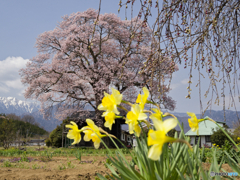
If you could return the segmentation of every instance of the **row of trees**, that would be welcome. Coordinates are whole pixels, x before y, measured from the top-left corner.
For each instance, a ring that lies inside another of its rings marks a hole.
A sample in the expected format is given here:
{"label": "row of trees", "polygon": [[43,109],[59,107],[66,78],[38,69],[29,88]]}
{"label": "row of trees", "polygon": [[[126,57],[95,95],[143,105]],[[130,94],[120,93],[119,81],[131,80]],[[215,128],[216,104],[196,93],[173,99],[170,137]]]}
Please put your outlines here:
{"label": "row of trees", "polygon": [[18,142],[20,146],[20,141],[28,141],[30,138],[40,136],[47,135],[48,133],[47,131],[40,127],[39,128],[39,124],[33,119],[35,118],[30,115],[25,115],[22,117],[18,116],[14,114],[4,115],[6,114],[0,114],[0,146],[2,146],[5,148],[9,148],[9,145],[14,142]]}

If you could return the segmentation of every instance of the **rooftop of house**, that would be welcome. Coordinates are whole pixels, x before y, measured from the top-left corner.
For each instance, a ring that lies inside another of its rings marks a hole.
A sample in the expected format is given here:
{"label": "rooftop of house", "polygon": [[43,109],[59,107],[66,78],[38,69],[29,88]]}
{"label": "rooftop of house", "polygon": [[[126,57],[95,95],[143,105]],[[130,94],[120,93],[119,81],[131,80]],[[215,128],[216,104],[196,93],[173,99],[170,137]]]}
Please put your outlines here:
{"label": "rooftop of house", "polygon": [[[213,133],[212,129],[217,130],[218,127],[217,126],[214,122],[210,121],[203,121],[199,123],[199,136],[204,135],[212,135]],[[197,131],[193,132],[191,129],[186,133],[184,134],[187,136],[197,136]],[[217,122],[219,125],[223,127],[224,124],[227,124],[224,122]]]}
{"label": "rooftop of house", "polygon": [[42,139],[34,139],[27,142],[29,143],[33,143],[44,142],[46,140]]}

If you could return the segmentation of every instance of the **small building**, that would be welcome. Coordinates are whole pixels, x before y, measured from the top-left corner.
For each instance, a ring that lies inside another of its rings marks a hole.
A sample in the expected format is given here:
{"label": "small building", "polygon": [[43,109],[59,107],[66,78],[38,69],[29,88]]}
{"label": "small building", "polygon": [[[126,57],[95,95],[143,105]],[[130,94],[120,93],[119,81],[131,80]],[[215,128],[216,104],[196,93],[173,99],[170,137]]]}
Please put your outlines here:
{"label": "small building", "polygon": [[133,138],[134,134],[130,134],[128,130],[121,130],[121,142],[127,147],[128,147],[132,146],[133,142]]}
{"label": "small building", "polygon": [[36,139],[34,140],[35,139],[28,141],[26,144],[30,146],[46,146],[45,139]]}
{"label": "small building", "polygon": [[15,141],[11,143],[10,142],[10,146],[16,147],[20,146],[24,146],[25,144],[25,142],[23,141]]}
{"label": "small building", "polygon": [[[197,135],[197,131],[194,132],[190,129],[186,134],[185,132],[185,136],[189,136],[191,140],[190,139],[190,143],[192,146],[198,143],[199,138],[200,139],[199,146],[201,147],[205,146],[206,147],[212,147],[212,143],[210,138],[213,133],[213,129],[216,130],[218,129],[218,127],[214,122],[210,121],[203,121],[199,123],[199,135]],[[224,122],[217,122],[222,128],[226,123]]]}

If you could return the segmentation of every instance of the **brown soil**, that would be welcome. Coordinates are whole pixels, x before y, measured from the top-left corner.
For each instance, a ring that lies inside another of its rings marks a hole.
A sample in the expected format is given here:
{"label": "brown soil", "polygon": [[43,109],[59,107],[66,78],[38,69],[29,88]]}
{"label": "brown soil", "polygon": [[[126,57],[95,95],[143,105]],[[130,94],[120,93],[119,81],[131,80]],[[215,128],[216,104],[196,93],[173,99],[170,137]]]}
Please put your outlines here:
{"label": "brown soil", "polygon": [[[45,162],[36,161],[28,162],[24,162],[10,163],[16,167],[2,167],[4,162],[0,162],[0,180],[40,180],[51,179],[58,180],[91,179],[95,179],[97,176],[96,172],[103,175],[103,176],[107,175],[107,171],[110,175],[110,171],[106,168],[104,164],[106,161],[106,156],[86,156],[81,158],[81,162],[74,157],[53,157],[51,161]],[[9,159],[4,157],[0,157],[0,159]],[[37,157],[33,157],[36,159],[41,159]]]}
{"label": "brown soil", "polygon": [[[104,156],[82,156],[81,162],[74,157],[53,157],[51,161],[46,162],[42,162],[40,157],[31,157],[38,160],[27,162],[19,162],[11,163],[13,167],[3,167],[4,162],[0,162],[0,180],[43,180],[47,179],[56,180],[94,180],[97,176],[96,172],[104,176],[108,174],[107,173],[111,174],[109,170],[105,167],[104,162],[105,164],[107,158]],[[221,167],[227,172],[233,172],[228,164],[225,164]],[[203,163],[204,170],[208,170],[210,167],[210,163]],[[12,159],[14,158],[0,157],[0,159]],[[236,179],[240,179],[239,175]]]}

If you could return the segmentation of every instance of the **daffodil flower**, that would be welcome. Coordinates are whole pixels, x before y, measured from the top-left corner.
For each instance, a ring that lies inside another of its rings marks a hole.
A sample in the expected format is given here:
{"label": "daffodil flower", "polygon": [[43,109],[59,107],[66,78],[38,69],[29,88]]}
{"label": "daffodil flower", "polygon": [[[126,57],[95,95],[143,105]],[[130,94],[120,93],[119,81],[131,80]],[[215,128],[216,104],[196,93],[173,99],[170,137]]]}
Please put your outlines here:
{"label": "daffodil flower", "polygon": [[193,132],[197,131],[197,135],[199,135],[199,128],[198,123],[205,120],[206,119],[197,119],[196,115],[194,113],[188,112],[187,113],[191,118],[188,119],[189,125],[191,129]]}
{"label": "daffodil flower", "polygon": [[148,157],[153,160],[158,160],[160,156],[162,153],[162,148],[164,144],[165,143],[169,142],[173,142],[177,139],[170,137],[166,136],[166,135],[171,129],[175,128],[177,124],[177,120],[173,118],[168,119],[164,121],[161,121],[158,119],[153,118],[153,123],[156,130],[157,131],[150,129],[148,133],[148,146],[152,146],[149,151],[148,153]]}
{"label": "daffodil flower", "polygon": [[161,120],[162,120],[162,117],[163,113],[159,110],[160,109],[155,108],[151,109],[156,113],[151,114],[149,117],[150,119]]}
{"label": "daffodil flower", "polygon": [[95,150],[96,148],[97,150],[100,146],[101,139],[100,138],[104,137],[107,135],[103,135],[101,134],[99,129],[94,123],[91,119],[86,119],[86,121],[88,125],[88,126],[83,127],[81,130],[82,130],[84,134],[85,132],[84,141],[88,141],[92,140],[94,143]]}
{"label": "daffodil flower", "polygon": [[144,120],[148,117],[147,116],[146,114],[142,112],[141,108],[138,104],[134,104],[131,108],[131,111],[128,112],[127,115],[125,123],[129,125],[129,133],[132,134],[134,133],[134,130],[139,138],[141,131],[141,129],[138,124],[138,120]]}
{"label": "daffodil flower", "polygon": [[145,87],[143,87],[143,92],[144,94],[143,95],[139,94],[137,98],[136,103],[140,103],[139,104],[142,110],[144,109],[144,106],[147,101],[148,95],[149,97],[149,92],[147,88]]}
{"label": "daffodil flower", "polygon": [[70,125],[66,125],[66,128],[69,128],[73,130],[69,130],[68,134],[67,135],[68,138],[70,139],[74,139],[74,143],[73,141],[72,145],[77,144],[81,141],[81,133],[80,135],[81,130],[79,130],[77,124],[75,122],[71,121],[70,123],[73,125],[68,124]]}
{"label": "daffodil flower", "polygon": [[103,117],[105,117],[105,121],[106,121],[104,124],[104,126],[109,128],[111,131],[112,127],[112,125],[113,123],[114,125],[116,116],[114,112],[104,112],[102,116]]}
{"label": "daffodil flower", "polygon": [[117,109],[117,105],[119,105],[121,103],[122,99],[122,95],[119,91],[114,89],[113,87],[112,89],[112,93],[110,96],[108,93],[104,92],[104,96],[105,96],[102,100],[102,102],[98,107],[99,110],[103,110],[109,112],[113,112],[118,115],[119,113],[119,111]]}

